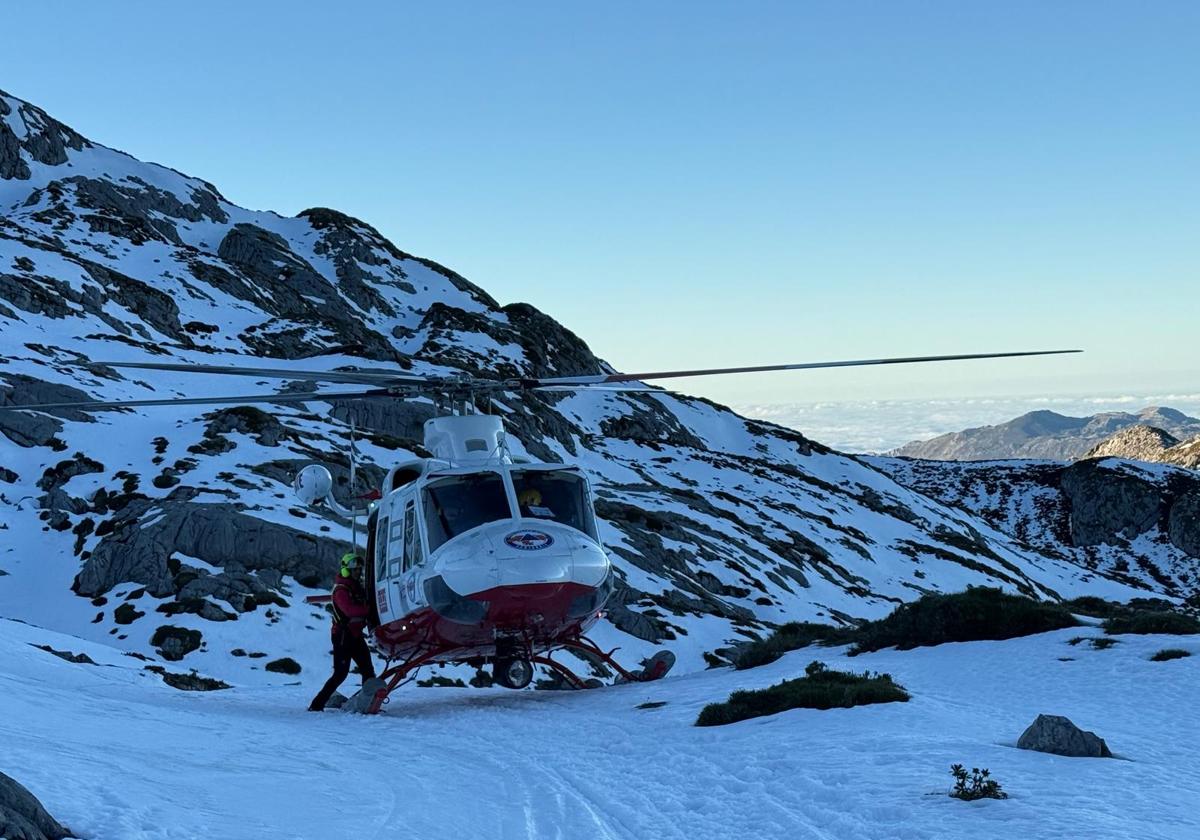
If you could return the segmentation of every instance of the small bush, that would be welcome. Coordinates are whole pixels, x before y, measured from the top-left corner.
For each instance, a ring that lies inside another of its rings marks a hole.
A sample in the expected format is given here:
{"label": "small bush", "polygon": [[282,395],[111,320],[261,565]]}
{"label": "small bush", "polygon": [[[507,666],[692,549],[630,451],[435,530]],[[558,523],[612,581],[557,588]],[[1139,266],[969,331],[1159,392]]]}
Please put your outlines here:
{"label": "small bush", "polygon": [[1135,612],[1131,614],[1114,616],[1106,620],[1103,626],[1106,633],[1113,634],[1172,634],[1183,635],[1200,633],[1200,621],[1193,617],[1185,614],[1167,611],[1154,611],[1152,612]]}
{"label": "small bush", "polygon": [[854,639],[854,628],[845,628],[810,622],[791,622],[781,626],[765,639],[748,644],[739,651],[734,661],[735,669],[742,670],[767,664],[780,658],[784,653],[818,643],[829,645],[850,644]]}
{"label": "small bush", "polygon": [[1109,601],[1096,596],[1082,596],[1071,600],[1063,602],[1063,606],[1073,613],[1102,618],[1107,618],[1126,611],[1126,607],[1121,604]]}
{"label": "small bush", "polygon": [[301,666],[293,659],[289,657],[285,657],[269,662],[265,665],[265,669],[270,672],[280,673],[289,675],[293,675],[301,673]]}
{"label": "small bush", "polygon": [[964,800],[971,801],[985,798],[998,799],[1008,799],[1008,794],[1003,791],[1001,785],[990,777],[990,773],[988,769],[971,768],[970,774],[961,764],[953,764],[950,771],[956,781],[950,796]]}
{"label": "small bush", "polygon": [[1191,652],[1180,649],[1164,649],[1155,653],[1150,659],[1155,662],[1167,661],[1191,656]]}
{"label": "small bush", "polygon": [[904,688],[893,681],[890,675],[866,673],[860,674],[830,670],[821,662],[813,662],[806,668],[805,677],[785,681],[765,689],[734,691],[726,702],[710,704],[702,710],[696,722],[697,726],[723,725],[756,717],[770,715],[796,708],[828,709],[889,702],[906,702],[910,696]]}
{"label": "small bush", "polygon": [[885,618],[864,624],[856,633],[857,642],[850,655],[892,647],[902,650],[951,642],[1007,639],[1075,626],[1080,624],[1062,604],[1036,601],[1027,597],[1008,594],[995,587],[971,587],[962,592],[950,594],[928,594],[913,602],[902,605]]}
{"label": "small bush", "polygon": [[1113,646],[1118,643],[1118,640],[1110,638],[1099,637],[1089,639],[1094,650],[1103,650]]}

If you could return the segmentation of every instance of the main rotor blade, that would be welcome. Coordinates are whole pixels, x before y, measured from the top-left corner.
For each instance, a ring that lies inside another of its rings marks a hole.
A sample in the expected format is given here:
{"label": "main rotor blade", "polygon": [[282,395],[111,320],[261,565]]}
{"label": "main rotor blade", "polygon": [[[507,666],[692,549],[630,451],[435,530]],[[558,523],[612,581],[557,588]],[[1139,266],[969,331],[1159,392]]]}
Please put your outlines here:
{"label": "main rotor blade", "polygon": [[576,385],[535,385],[523,390],[529,390],[543,392],[563,392],[598,391],[627,393],[628,392],[651,392],[661,394],[671,393],[661,388],[634,384],[626,385],[619,384],[611,386],[587,384],[578,384]]}
{"label": "main rotor blade", "polygon": [[32,410],[43,411],[64,409],[93,410],[173,405],[237,405],[255,403],[294,403],[340,399],[395,397],[391,392],[384,390],[359,392],[311,392],[280,394],[216,397],[105,401],[20,405],[0,405],[0,411]]}
{"label": "main rotor blade", "polygon": [[1082,350],[1054,350],[1050,351],[1029,351],[985,354],[969,354],[839,361],[761,366],[640,373],[622,373],[603,375],[560,377],[523,380],[526,388],[541,389],[547,386],[583,386],[669,378],[759,372],[916,363],[997,358],[1078,353]]}
{"label": "main rotor blade", "polygon": [[118,368],[170,371],[194,373],[246,376],[298,380],[312,380],[337,383],[377,385],[394,384],[422,384],[428,381],[425,377],[382,371],[320,371],[273,368],[209,365],[205,364],[136,362],[96,362],[95,364]]}

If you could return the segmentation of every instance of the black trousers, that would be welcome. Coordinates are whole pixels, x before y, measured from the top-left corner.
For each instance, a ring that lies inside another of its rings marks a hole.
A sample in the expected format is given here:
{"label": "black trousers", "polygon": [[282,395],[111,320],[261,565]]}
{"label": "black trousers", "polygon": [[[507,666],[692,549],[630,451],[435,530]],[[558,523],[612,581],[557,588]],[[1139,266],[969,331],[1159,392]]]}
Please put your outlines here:
{"label": "black trousers", "polygon": [[311,704],[312,708],[322,709],[349,674],[351,662],[357,665],[362,676],[363,682],[376,676],[368,646],[361,632],[354,632],[341,625],[333,633],[333,673]]}

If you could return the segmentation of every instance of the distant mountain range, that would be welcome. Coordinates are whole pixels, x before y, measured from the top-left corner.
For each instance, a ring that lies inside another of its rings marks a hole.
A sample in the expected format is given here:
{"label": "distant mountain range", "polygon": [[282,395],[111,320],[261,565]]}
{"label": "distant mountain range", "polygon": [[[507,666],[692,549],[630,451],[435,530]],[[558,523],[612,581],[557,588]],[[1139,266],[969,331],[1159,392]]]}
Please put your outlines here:
{"label": "distant mountain range", "polygon": [[[888,454],[897,456],[936,460],[972,461],[1021,458],[1072,461],[1086,457],[1111,456],[1175,463],[1184,466],[1195,466],[1200,456],[1200,420],[1168,407],[1148,407],[1136,413],[1106,412],[1086,417],[1069,417],[1047,410],[1031,412],[1004,423],[945,434],[926,441],[912,441]],[[1191,457],[1193,463],[1183,463]]]}

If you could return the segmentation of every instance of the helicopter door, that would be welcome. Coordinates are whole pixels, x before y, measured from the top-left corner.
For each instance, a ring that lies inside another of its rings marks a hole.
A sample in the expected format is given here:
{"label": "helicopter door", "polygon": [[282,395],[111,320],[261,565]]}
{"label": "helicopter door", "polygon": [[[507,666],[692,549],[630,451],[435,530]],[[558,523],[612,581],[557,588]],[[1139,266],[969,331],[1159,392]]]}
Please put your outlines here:
{"label": "helicopter door", "polygon": [[410,499],[405,508],[402,524],[403,551],[401,556],[393,559],[392,563],[393,575],[392,581],[394,585],[391,593],[397,603],[396,609],[403,614],[410,614],[423,604],[418,568],[424,560],[415,503]]}
{"label": "helicopter door", "polygon": [[374,555],[374,585],[377,610],[380,622],[384,623],[390,619],[390,601],[387,589],[387,556],[390,516],[381,516],[378,521],[373,541]]}

